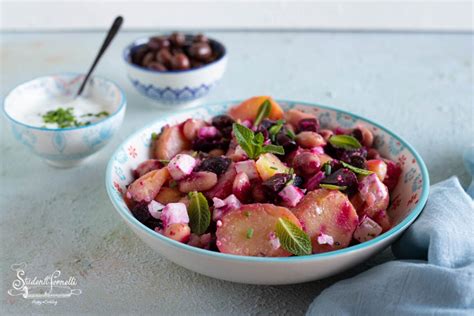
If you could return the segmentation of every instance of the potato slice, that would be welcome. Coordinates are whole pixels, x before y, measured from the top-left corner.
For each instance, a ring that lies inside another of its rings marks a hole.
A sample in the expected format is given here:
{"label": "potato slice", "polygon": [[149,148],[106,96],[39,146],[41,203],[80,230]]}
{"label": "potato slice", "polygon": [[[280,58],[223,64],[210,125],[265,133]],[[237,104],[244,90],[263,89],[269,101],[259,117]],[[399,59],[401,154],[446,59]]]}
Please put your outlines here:
{"label": "potato slice", "polygon": [[335,190],[318,189],[310,192],[304,197],[296,207],[292,210],[301,223],[305,232],[308,234],[312,242],[313,253],[319,253],[331,251],[347,247],[351,241],[352,235],[358,224],[358,216],[356,211],[346,196],[339,191]]}
{"label": "potato slice", "polygon": [[158,202],[164,205],[168,204],[169,203],[175,203],[179,202],[184,195],[179,191],[177,187],[172,188],[166,187],[162,187],[154,199]]}
{"label": "potato slice", "polygon": [[264,181],[270,178],[278,173],[288,173],[289,168],[282,163],[279,158],[274,155],[270,153],[266,153],[261,155],[256,162],[256,168],[259,174],[261,179]]}
{"label": "potato slice", "polygon": [[148,159],[150,160],[146,160],[138,165],[136,169],[133,172],[135,178],[138,178],[153,170],[160,169],[163,165],[159,160],[155,159]]}
{"label": "potato slice", "polygon": [[179,125],[173,126],[167,126],[163,128],[163,130],[155,142],[153,151],[155,159],[165,160],[169,160],[182,151],[191,149],[191,144],[184,136]]}
{"label": "potato slice", "polygon": [[147,173],[133,182],[128,188],[126,195],[127,197],[132,199],[137,202],[149,202],[154,199],[160,190],[163,184],[170,179],[170,175],[167,168],[161,168],[163,169],[154,170]]}
{"label": "potato slice", "polygon": [[284,218],[294,223],[299,227],[301,226],[298,220],[291,211],[286,208],[277,206],[272,204],[257,204],[245,204],[238,210],[229,212],[222,217],[222,225],[217,227],[216,235],[217,239],[216,244],[221,252],[238,255],[272,257],[286,257],[292,254],[285,250],[280,246],[276,246],[273,242],[272,236],[275,232],[277,222],[279,218]]}
{"label": "potato slice", "polygon": [[386,210],[389,204],[389,194],[388,189],[378,177],[375,173],[365,177],[359,181],[359,191],[356,196],[363,202],[362,208],[358,208],[359,211],[362,210],[362,212],[375,220],[374,217],[378,212]]}

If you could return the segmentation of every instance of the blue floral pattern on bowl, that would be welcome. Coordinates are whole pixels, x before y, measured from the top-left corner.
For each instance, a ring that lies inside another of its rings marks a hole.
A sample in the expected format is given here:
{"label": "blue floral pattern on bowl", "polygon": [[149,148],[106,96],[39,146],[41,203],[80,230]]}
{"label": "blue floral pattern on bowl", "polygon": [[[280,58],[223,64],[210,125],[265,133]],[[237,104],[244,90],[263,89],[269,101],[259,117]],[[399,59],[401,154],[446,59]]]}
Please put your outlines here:
{"label": "blue floral pattern on bowl", "polygon": [[212,87],[217,83],[215,82],[208,84],[202,84],[196,87],[187,87],[175,89],[168,87],[163,88],[157,87],[151,84],[146,85],[137,80],[130,78],[130,80],[136,89],[142,94],[150,98],[163,103],[168,104],[183,103],[195,100],[203,97],[208,94]]}

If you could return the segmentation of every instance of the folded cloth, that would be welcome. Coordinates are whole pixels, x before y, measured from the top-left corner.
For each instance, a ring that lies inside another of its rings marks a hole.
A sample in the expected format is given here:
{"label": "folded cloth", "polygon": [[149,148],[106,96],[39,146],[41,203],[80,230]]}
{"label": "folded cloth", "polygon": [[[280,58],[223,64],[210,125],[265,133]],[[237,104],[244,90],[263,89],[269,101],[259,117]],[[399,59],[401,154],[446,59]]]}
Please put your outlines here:
{"label": "folded cloth", "polygon": [[474,315],[474,203],[462,188],[457,178],[453,177],[431,187],[430,195],[425,208],[419,217],[392,247],[392,251],[396,257],[403,260],[391,261],[373,268],[355,277],[338,282],[322,292],[309,307],[306,315]]}

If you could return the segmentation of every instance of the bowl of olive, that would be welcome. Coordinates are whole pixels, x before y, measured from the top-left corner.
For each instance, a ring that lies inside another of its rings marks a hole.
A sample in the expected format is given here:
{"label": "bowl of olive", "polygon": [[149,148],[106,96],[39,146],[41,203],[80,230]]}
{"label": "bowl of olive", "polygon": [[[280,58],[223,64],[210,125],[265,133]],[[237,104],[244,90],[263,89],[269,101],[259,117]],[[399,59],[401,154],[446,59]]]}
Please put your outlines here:
{"label": "bowl of olive", "polygon": [[162,105],[173,106],[190,106],[199,104],[200,99],[207,95],[210,91],[222,77],[225,71],[227,60],[226,50],[223,44],[202,34],[193,35],[176,32],[168,35],[158,35],[137,39],[125,48],[123,56],[126,64],[128,76],[134,87],[142,94]]}

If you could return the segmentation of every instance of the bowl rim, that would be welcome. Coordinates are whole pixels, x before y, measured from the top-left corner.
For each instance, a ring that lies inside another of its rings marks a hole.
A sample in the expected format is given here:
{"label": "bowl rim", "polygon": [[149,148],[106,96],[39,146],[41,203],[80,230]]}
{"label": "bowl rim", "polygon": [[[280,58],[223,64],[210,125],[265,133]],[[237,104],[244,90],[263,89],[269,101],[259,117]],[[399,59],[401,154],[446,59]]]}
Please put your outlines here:
{"label": "bowl rim", "polygon": [[[264,263],[289,263],[296,262],[317,261],[348,254],[355,252],[359,250],[366,249],[402,231],[414,221],[419,215],[426,204],[429,193],[429,175],[425,163],[419,154],[410,144],[390,130],[371,120],[344,110],[339,109],[335,107],[309,102],[288,100],[284,99],[276,99],[276,102],[287,103],[309,106],[330,110],[346,114],[366,122],[386,132],[390,135],[398,140],[413,154],[420,169],[423,181],[420,199],[414,208],[406,218],[386,232],[369,241],[334,251],[303,256],[277,257],[262,257],[244,256],[229,254],[198,248],[173,240],[158,233],[148,228],[136,219],[127,208],[123,207],[117,200],[117,196],[111,183],[112,173],[112,168],[116,157],[123,145],[127,143],[146,129],[164,120],[162,118],[154,121],[146,125],[126,138],[117,148],[111,157],[107,166],[105,180],[106,188],[109,198],[117,211],[121,216],[127,222],[151,237],[163,242],[173,247],[193,253],[230,261],[239,261],[243,263],[255,262]],[[244,100],[234,100],[215,102],[206,104],[201,107],[208,108],[228,104],[238,104]],[[191,114],[200,108],[193,108],[195,109],[184,110],[170,117],[187,113]]]}
{"label": "bowl rim", "polygon": [[8,113],[6,109],[6,105],[7,101],[12,94],[20,87],[35,81],[48,78],[55,77],[61,77],[86,76],[82,73],[72,72],[64,72],[58,73],[45,75],[34,78],[23,82],[17,85],[9,91],[3,100],[2,111],[5,117],[14,123],[28,128],[37,130],[46,131],[56,132],[63,131],[70,131],[74,130],[85,129],[99,125],[108,121],[118,114],[125,108],[127,103],[127,99],[126,95],[124,91],[116,82],[101,76],[96,75],[92,75],[89,79],[97,78],[105,81],[111,84],[120,92],[121,100],[119,105],[117,109],[107,117],[103,119],[85,126],[62,128],[48,128],[35,126],[24,123],[19,121],[15,119]]}
{"label": "bowl rim", "polygon": [[[225,46],[222,42],[218,41],[213,38],[208,37],[209,41],[214,42],[221,46],[223,50],[223,54],[217,59],[211,62],[200,67],[182,70],[168,70],[164,71],[148,69],[137,65],[131,62],[130,57],[131,52],[132,48],[142,45],[147,42],[153,37],[164,35],[164,33],[160,33],[162,34],[158,34],[147,36],[143,36],[134,40],[128,45],[124,48],[122,53],[122,57],[125,63],[136,69],[146,72],[151,73],[162,74],[166,75],[167,74],[174,75],[188,73],[205,69],[223,61],[227,58],[227,50]],[[194,34],[189,33],[185,33],[186,36]]]}

